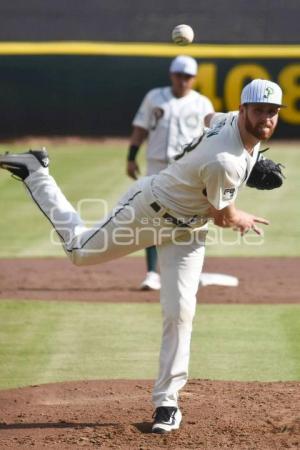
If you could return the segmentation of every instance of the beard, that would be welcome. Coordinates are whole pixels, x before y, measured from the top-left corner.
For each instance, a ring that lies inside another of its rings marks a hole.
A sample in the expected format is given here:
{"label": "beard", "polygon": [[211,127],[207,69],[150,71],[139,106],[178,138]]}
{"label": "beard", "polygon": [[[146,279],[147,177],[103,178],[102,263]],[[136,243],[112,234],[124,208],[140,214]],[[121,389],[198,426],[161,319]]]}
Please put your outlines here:
{"label": "beard", "polygon": [[251,122],[248,116],[247,112],[246,111],[245,123],[245,127],[248,133],[260,140],[265,140],[269,139],[272,135],[276,127],[268,126],[264,123],[259,123],[254,126]]}

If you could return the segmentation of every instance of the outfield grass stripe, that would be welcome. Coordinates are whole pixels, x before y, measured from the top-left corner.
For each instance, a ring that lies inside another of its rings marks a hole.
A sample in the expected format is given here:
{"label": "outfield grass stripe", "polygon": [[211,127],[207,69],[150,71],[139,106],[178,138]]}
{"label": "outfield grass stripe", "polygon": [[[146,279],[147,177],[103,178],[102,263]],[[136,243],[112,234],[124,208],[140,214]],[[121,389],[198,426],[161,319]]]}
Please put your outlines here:
{"label": "outfield grass stripe", "polygon": [[[300,179],[297,168],[300,164],[300,153],[297,147],[297,143],[288,145],[274,142],[267,156],[284,164],[287,177],[282,188],[271,191],[258,191],[254,189],[246,188],[239,194],[238,207],[260,216],[266,216],[271,222],[270,227],[265,227],[265,237],[259,246],[261,238],[249,232],[245,239],[252,242],[250,246],[232,231],[213,227],[208,237],[218,236],[214,244],[207,247],[207,255],[214,256],[300,256],[300,229],[296,226],[300,221],[297,193],[300,189]],[[117,200],[133,182],[125,175],[126,155],[125,145],[90,143],[82,143],[78,142],[55,146],[50,144],[51,171],[69,200],[76,208],[81,199],[107,199],[108,209],[112,208]],[[0,200],[2,213],[0,217],[0,257],[29,256],[60,256],[64,254],[59,247],[51,244],[49,237],[51,227],[25,193],[20,182],[14,180],[4,171],[0,172]],[[103,211],[97,202],[86,201],[82,211],[85,220],[97,222],[101,219]],[[145,152],[140,150],[138,160],[144,174]],[[10,151],[20,151],[20,145],[10,145]]]}
{"label": "outfield grass stripe", "polygon": [[[42,379],[43,372],[48,365],[54,350],[52,343],[56,328],[59,322],[59,317],[48,309],[45,315],[45,308],[36,308],[32,302],[19,302],[18,307],[14,308],[13,304],[4,302],[0,307],[1,311],[1,322],[0,337],[1,347],[0,351],[1,371],[1,376],[4,372],[8,381],[13,379],[16,386],[34,382],[35,379]],[[34,378],[31,376],[34,372]]]}
{"label": "outfield grass stripe", "polygon": [[[89,227],[101,220],[105,212],[109,211],[120,197],[133,182],[125,174],[126,155],[123,147],[113,145],[101,146],[97,143],[87,144],[78,143],[74,144],[69,143],[61,147],[48,146],[51,162],[51,171],[61,188],[76,209],[80,203],[84,221],[88,221]],[[3,213],[0,218],[0,257],[43,256],[60,256],[64,255],[60,245],[52,245],[50,238],[51,227],[46,219],[42,216],[25,191],[21,183],[14,180],[4,170],[0,174],[1,189],[0,200]],[[107,208],[101,208],[100,198],[105,200]],[[19,146],[11,145],[11,151],[20,151]],[[144,167],[144,158],[142,158],[140,167]]]}
{"label": "outfield grass stripe", "polygon": [[[249,232],[244,241],[233,231],[213,227],[208,238],[218,235],[213,245],[207,245],[207,255],[216,256],[300,256],[300,229],[296,226],[300,221],[300,211],[297,201],[297,193],[300,189],[300,180],[297,169],[300,163],[300,152],[293,146],[274,142],[268,156],[276,161],[281,161],[286,167],[285,172],[287,176],[282,188],[264,192],[246,188],[239,194],[238,207],[262,217],[268,218],[271,222],[270,227],[264,227],[265,233],[264,239]],[[69,200],[77,207],[80,200],[88,199],[83,208],[84,220],[98,222],[101,218],[103,211],[97,199],[101,198],[107,200],[108,209],[112,208],[117,200],[132,183],[125,174],[125,153],[123,144],[108,145],[93,143],[68,143],[57,148],[50,145],[51,171]],[[49,240],[50,225],[40,213],[24,191],[21,184],[2,171],[0,175],[0,202],[3,213],[0,217],[0,257],[29,256],[63,256],[60,246],[53,246]],[[138,160],[144,168],[144,153],[141,149]],[[19,150],[18,145],[11,145],[11,151]]]}
{"label": "outfield grass stripe", "polygon": [[[161,328],[161,317],[159,304],[102,304],[54,302],[20,301],[7,300],[0,302],[0,387],[4,388],[68,380],[128,378],[156,378]],[[194,324],[190,375],[194,378],[201,378],[252,381],[300,380],[300,305],[199,305]]]}
{"label": "outfield grass stripe", "polygon": [[[286,351],[290,357],[290,363],[292,368],[295,375],[295,379],[300,379],[300,307],[295,311],[292,309],[284,310],[280,312],[280,321],[282,328],[282,333],[284,334],[286,343]],[[293,358],[294,354],[298,356],[298,358]]]}
{"label": "outfield grass stripe", "polygon": [[300,305],[223,305],[217,308],[212,307],[204,308],[205,312],[199,324],[195,329],[193,344],[194,353],[198,351],[199,357],[192,359],[191,375],[196,376],[201,372],[201,377],[218,379],[271,381],[282,380],[300,380]]}

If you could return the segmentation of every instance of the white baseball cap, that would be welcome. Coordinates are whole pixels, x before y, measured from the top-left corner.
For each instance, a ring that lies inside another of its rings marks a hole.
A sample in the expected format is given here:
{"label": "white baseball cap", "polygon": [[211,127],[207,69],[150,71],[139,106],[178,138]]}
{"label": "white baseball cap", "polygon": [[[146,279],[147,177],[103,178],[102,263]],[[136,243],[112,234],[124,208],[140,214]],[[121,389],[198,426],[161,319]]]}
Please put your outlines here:
{"label": "white baseball cap", "polygon": [[180,73],[192,76],[196,76],[197,74],[198,67],[197,63],[195,59],[189,56],[181,55],[172,60],[170,67],[170,73]]}
{"label": "white baseball cap", "polygon": [[243,88],[241,95],[241,104],[252,103],[263,103],[272,104],[280,106],[285,106],[282,103],[282,91],[279,85],[273,82],[268,80],[258,79],[254,79],[248,84]]}

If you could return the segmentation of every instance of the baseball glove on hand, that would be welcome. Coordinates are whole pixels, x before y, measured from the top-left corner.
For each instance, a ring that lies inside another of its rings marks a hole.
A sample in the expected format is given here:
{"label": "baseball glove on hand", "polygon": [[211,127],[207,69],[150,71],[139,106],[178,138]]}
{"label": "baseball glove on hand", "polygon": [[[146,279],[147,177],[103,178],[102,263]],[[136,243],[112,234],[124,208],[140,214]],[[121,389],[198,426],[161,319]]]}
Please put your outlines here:
{"label": "baseball glove on hand", "polygon": [[285,177],[281,169],[285,167],[281,164],[265,158],[260,156],[254,166],[246,183],[247,186],[262,190],[269,190],[279,188],[282,184]]}

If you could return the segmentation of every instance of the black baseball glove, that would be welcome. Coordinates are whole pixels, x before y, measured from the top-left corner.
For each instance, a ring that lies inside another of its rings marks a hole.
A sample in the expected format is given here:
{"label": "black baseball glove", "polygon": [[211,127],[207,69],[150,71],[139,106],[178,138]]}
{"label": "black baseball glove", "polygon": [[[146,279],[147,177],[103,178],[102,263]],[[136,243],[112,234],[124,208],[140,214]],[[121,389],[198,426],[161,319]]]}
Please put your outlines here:
{"label": "black baseball glove", "polygon": [[258,159],[254,166],[246,183],[247,186],[258,189],[263,190],[269,190],[279,188],[282,184],[285,177],[281,169],[285,167],[280,163],[276,163],[269,159],[263,157],[260,152]]}

